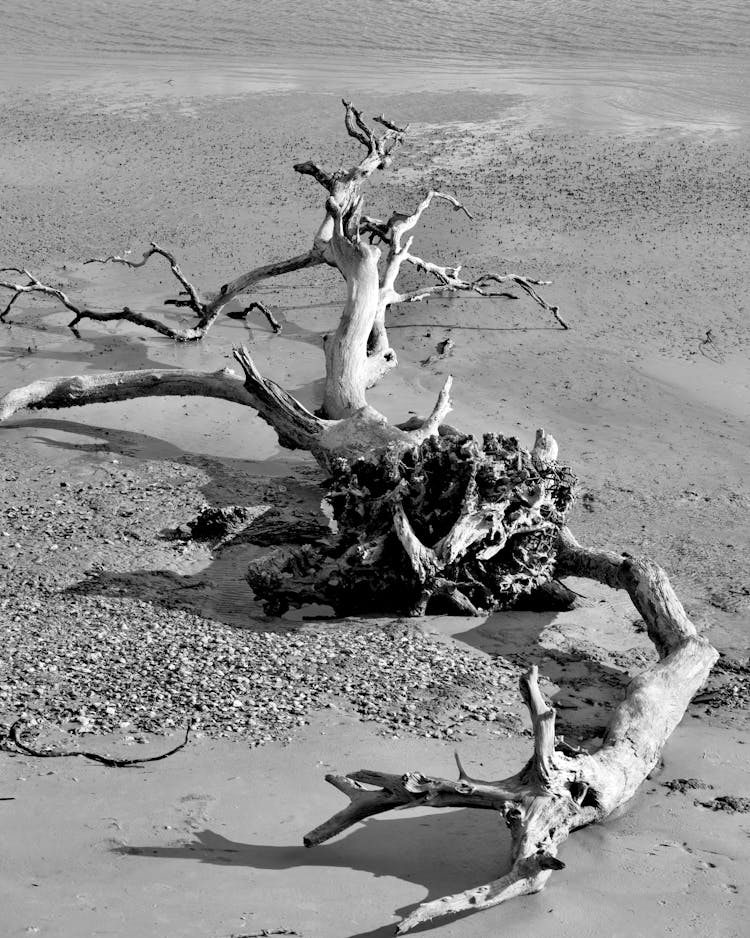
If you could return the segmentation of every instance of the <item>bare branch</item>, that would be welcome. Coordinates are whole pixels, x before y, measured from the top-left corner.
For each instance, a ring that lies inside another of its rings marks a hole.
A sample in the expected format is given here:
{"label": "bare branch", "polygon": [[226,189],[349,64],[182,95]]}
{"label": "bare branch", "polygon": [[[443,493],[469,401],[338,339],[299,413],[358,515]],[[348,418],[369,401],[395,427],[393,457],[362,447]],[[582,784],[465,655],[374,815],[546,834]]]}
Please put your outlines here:
{"label": "bare branch", "polygon": [[206,307],[206,316],[216,318],[226,304],[236,296],[247,291],[258,282],[288,273],[327,263],[320,251],[315,247],[305,253],[277,262],[252,269],[229,283],[222,286],[217,295]]}
{"label": "bare branch", "polygon": [[[12,307],[24,291],[20,290],[16,290],[3,310],[0,314],[0,322],[6,322],[5,317],[10,311]],[[9,285],[7,285],[3,282],[0,282],[0,286],[7,286],[9,289],[13,288]]]}
{"label": "bare branch", "polygon": [[326,189],[330,192],[333,188],[334,180],[331,174],[327,173],[310,160],[292,165],[294,171],[302,175],[310,175]]}
{"label": "bare branch", "polygon": [[235,347],[232,353],[245,372],[245,389],[252,399],[253,404],[259,415],[276,431],[281,445],[291,448],[316,449],[316,443],[325,429],[326,422],[312,414],[301,404],[273,381],[262,376],[255,365],[246,347]]}
{"label": "bare branch", "polygon": [[529,671],[522,677],[519,684],[522,696],[530,714],[534,734],[535,748],[533,764],[537,774],[539,782],[544,789],[551,790],[551,782],[555,768],[554,760],[555,742],[555,711],[548,706],[541,693],[538,683],[538,667],[534,664]]}
{"label": "bare branch", "polygon": [[470,911],[480,911],[500,904],[510,899],[540,891],[551,874],[553,868],[560,868],[565,865],[548,855],[523,858],[514,864],[510,871],[498,879],[484,885],[471,888],[466,891],[421,904],[398,925],[396,935],[403,935],[424,924],[438,918]]}
{"label": "bare branch", "polygon": [[549,305],[533,288],[534,286],[547,285],[552,281],[540,281],[513,274],[500,275],[493,273],[487,273],[478,278],[471,284],[471,288],[484,295],[492,296],[491,292],[487,293],[482,289],[487,283],[492,282],[500,283],[513,282],[523,289],[528,295],[544,309],[551,312],[563,329],[569,329],[569,324],[559,315],[559,307]]}
{"label": "bare branch", "polygon": [[382,125],[398,134],[405,134],[409,128],[409,123],[402,127],[401,127],[389,120],[382,114],[381,115],[371,118],[376,122]]}
{"label": "bare branch", "polygon": [[495,807],[504,813],[513,841],[512,870],[495,881],[418,906],[397,928],[401,935],[431,920],[448,915],[487,908],[517,896],[541,890],[552,870],[564,867],[556,856],[559,846],[573,830],[607,817],[613,810],[628,800],[654,767],[669,736],[682,717],[691,698],[706,679],[718,653],[696,633],[662,570],[651,562],[580,547],[566,528],[560,538],[558,574],[589,577],[626,591],[645,620],[661,660],[631,682],[625,699],[616,712],[599,751],[592,755],[554,739],[554,714],[540,691],[536,665],[521,678],[520,689],[528,707],[534,731],[534,756],[516,776],[496,783],[476,783],[469,779],[456,756],[460,779],[449,793],[445,781],[412,775],[388,776],[371,771],[354,773],[338,788],[351,796],[348,783],[379,785],[381,791],[367,793],[368,803],[355,812],[350,807],[309,835],[305,842],[312,845],[343,830],[362,817],[397,806],[426,803],[416,796],[429,791],[431,806]]}
{"label": "bare branch", "polygon": [[181,284],[185,292],[190,298],[189,306],[200,316],[204,314],[204,306],[195,288],[183,273],[176,259],[172,253],[162,248],[154,242],[151,242],[151,246],[143,255],[140,261],[132,261],[122,256],[110,255],[104,258],[91,258],[84,262],[85,264],[96,263],[105,264],[109,263],[120,264],[132,268],[139,268],[145,265],[152,255],[159,255],[167,259],[175,277]]}
{"label": "bare branch", "polygon": [[410,436],[415,443],[420,443],[430,437],[438,434],[439,428],[444,419],[452,408],[452,403],[450,399],[450,393],[452,385],[452,376],[449,375],[446,379],[433,409],[431,413],[420,428],[410,431]]}
{"label": "bare branch", "polygon": [[453,206],[454,211],[462,211],[470,220],[474,217],[461,202],[451,195],[438,190],[430,190],[414,212],[410,216],[394,215],[388,224],[399,239],[405,233],[413,229],[420,220],[423,214],[435,199],[446,201]]}
{"label": "bare branch", "polygon": [[[84,318],[99,322],[126,321],[145,327],[174,340],[186,342],[199,340],[204,336],[229,302],[239,294],[246,291],[257,282],[294,271],[325,263],[323,256],[316,247],[307,252],[282,261],[255,268],[228,284],[223,285],[214,298],[204,303],[197,299],[197,293],[187,281],[175,262],[175,276],[192,290],[189,305],[196,310],[195,302],[200,303],[200,318],[196,326],[184,329],[175,327],[125,306],[121,310],[109,311],[96,311],[75,303],[60,289],[43,283],[28,271],[23,271],[30,281],[26,285],[0,281],[0,287],[14,291],[14,295],[0,317],[1,322],[20,294],[37,293],[54,298],[74,314],[74,318],[68,325],[77,336],[77,326]],[[121,263],[127,266],[140,267],[155,253],[171,259],[171,254],[158,248],[147,251],[140,263],[114,256],[91,260],[101,263]]]}
{"label": "bare branch", "polygon": [[[521,797],[518,776],[499,782],[483,782],[462,776],[456,781],[413,773],[398,775],[367,770],[360,770],[347,775],[329,774],[325,780],[350,798],[350,805],[304,836],[304,846],[311,847],[321,844],[366,818],[399,807],[409,806],[450,807],[472,807],[490,810],[503,810],[506,804],[518,801]],[[379,790],[366,789],[364,785],[373,786]]]}
{"label": "bare branch", "polygon": [[342,103],[345,108],[345,124],[348,134],[368,148],[370,155],[378,150],[375,136],[372,130],[364,123],[360,111],[349,101],[342,99]]}
{"label": "bare branch", "polygon": [[259,301],[254,301],[244,308],[240,310],[229,313],[229,317],[233,319],[244,319],[249,313],[255,309],[260,310],[266,318],[274,333],[278,334],[282,332],[282,325],[275,317],[271,310],[263,303]]}

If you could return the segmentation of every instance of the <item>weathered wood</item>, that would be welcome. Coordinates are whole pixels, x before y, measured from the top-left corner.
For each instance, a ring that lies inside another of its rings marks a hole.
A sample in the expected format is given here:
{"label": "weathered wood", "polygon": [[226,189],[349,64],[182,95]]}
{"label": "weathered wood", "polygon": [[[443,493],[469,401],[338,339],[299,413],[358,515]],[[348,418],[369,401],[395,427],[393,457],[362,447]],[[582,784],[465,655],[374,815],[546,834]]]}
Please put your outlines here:
{"label": "weathered wood", "polygon": [[[562,575],[586,576],[630,594],[661,660],[632,681],[597,752],[575,751],[554,737],[554,712],[541,695],[535,666],[522,678],[521,687],[534,730],[534,753],[525,767],[508,779],[486,782],[470,778],[460,765],[456,782],[411,773],[400,777],[367,770],[327,779],[350,798],[350,806],[310,833],[305,842],[312,847],[369,816],[397,807],[416,805],[475,807],[501,811],[510,829],[513,846],[511,871],[491,883],[422,905],[401,923],[400,933],[443,915],[485,908],[543,887],[552,870],[562,867],[556,852],[571,830],[604,818],[630,797],[653,768],[666,741],[716,659],[716,651],[697,635],[661,569],[649,561],[580,548],[565,527],[574,479],[557,461],[557,443],[541,429],[530,453],[512,439],[488,433],[481,444],[442,423],[450,409],[450,377],[429,416],[394,425],[367,403],[366,391],[398,363],[388,342],[386,316],[391,305],[462,292],[493,297],[492,285],[516,285],[566,329],[558,308],[547,303],[536,289],[545,282],[514,274],[485,273],[464,280],[460,266],[439,264],[413,253],[413,232],[426,210],[437,200],[472,218],[462,203],[447,193],[431,189],[412,212],[380,220],[362,214],[362,188],[373,173],[388,167],[407,130],[381,116],[373,120],[386,130],[377,133],[350,102],[344,102],[347,134],[365,148],[365,155],[349,169],[330,172],[308,160],[293,169],[316,180],[326,192],[324,216],[307,252],[273,264],[256,267],[204,297],[186,277],[172,254],[153,243],[138,262],[117,255],[93,260],[141,268],[154,254],[166,258],[183,293],[170,304],[191,308],[197,323],[186,330],[125,307],[113,312],[92,311],[20,267],[3,269],[27,279],[0,281],[12,294],[0,317],[3,322],[22,296],[33,293],[51,298],[73,313],[72,329],[82,321],[126,320],[182,342],[201,339],[231,301],[264,279],[323,264],[339,270],[346,284],[346,300],[337,330],[325,340],[326,375],[321,414],[313,413],[258,370],[247,349],[234,350],[245,379],[226,371],[210,374],[182,370],[125,372],[46,379],[9,392],[0,400],[0,421],[25,409],[58,408],[160,395],[203,395],[249,406],[274,429],[282,446],[309,451],[330,476],[328,495],[334,532],[312,531],[311,542],[277,547],[251,564],[247,577],[271,614],[305,602],[325,602],[342,611],[423,613],[430,605],[467,615],[515,602],[523,594],[534,595]],[[428,276],[428,284],[404,291],[397,282],[405,263]],[[273,313],[260,305],[275,330]],[[572,593],[555,589],[568,602]]]}
{"label": "weathered wood", "polygon": [[8,392],[0,400],[0,421],[5,421],[23,410],[56,409],[158,396],[200,396],[217,398],[252,407],[252,399],[239,378],[227,369],[212,373],[178,369],[155,369],[114,372],[42,379]]}
{"label": "weathered wood", "polygon": [[[427,611],[474,615],[511,604],[553,578],[557,538],[571,503],[575,480],[570,471],[551,461],[537,468],[532,455],[514,439],[486,433],[482,443],[462,434],[439,435],[439,423],[449,406],[449,388],[446,384],[431,415],[421,427],[394,437],[388,446],[379,446],[354,458],[351,446],[346,459],[336,458],[337,448],[330,449],[327,503],[336,531],[322,541],[252,560],[246,575],[256,595],[274,615],[312,601],[332,606],[339,615],[379,612],[386,614],[419,615]],[[352,417],[338,423],[337,428],[352,431]],[[328,430],[322,437],[330,445]]]}
{"label": "weathered wood", "polygon": [[631,681],[624,700],[615,712],[600,748],[592,753],[573,750],[554,737],[554,712],[541,695],[535,665],[521,680],[521,692],[530,713],[534,736],[534,753],[526,766],[513,776],[493,783],[469,779],[460,764],[458,782],[410,773],[400,776],[364,770],[345,775],[331,774],[325,779],[349,797],[352,804],[309,833],[303,841],[313,847],[368,817],[397,807],[417,806],[486,808],[502,812],[512,837],[512,870],[495,881],[420,905],[402,921],[397,931],[401,935],[433,919],[463,912],[480,910],[542,889],[553,870],[564,866],[556,857],[561,844],[573,830],[603,819],[632,796],[656,765],[664,745],[682,717],[689,702],[706,679],[719,654],[697,634],[662,569],[651,561],[581,548],[566,528],[560,534],[557,574],[591,578],[617,589],[626,590],[643,618],[661,660]]}
{"label": "weathered wood", "polygon": [[[99,322],[126,321],[152,330],[175,341],[190,342],[202,339],[231,300],[260,281],[324,263],[323,255],[317,246],[305,253],[277,263],[258,267],[244,274],[232,283],[221,287],[211,298],[202,299],[194,285],[184,275],[173,254],[153,242],[140,261],[133,261],[125,257],[113,255],[89,259],[85,263],[113,263],[135,268],[143,267],[153,255],[162,256],[169,261],[172,272],[189,299],[174,299],[165,301],[165,305],[189,306],[198,318],[197,325],[185,328],[175,326],[125,306],[120,310],[107,311],[95,310],[72,300],[62,289],[44,283],[26,269],[4,268],[26,276],[28,283],[0,280],[0,287],[13,292],[10,300],[0,314],[0,322],[7,322],[6,317],[19,297],[25,294],[37,294],[53,298],[75,315],[67,325],[77,336],[79,323],[84,319]],[[272,316],[267,318],[277,332]]]}

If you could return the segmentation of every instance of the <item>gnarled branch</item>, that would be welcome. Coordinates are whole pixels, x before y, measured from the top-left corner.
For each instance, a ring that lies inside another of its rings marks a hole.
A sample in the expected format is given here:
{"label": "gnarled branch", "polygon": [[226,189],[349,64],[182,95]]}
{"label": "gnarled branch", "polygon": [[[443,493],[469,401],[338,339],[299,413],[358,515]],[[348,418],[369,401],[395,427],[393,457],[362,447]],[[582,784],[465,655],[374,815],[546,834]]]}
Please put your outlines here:
{"label": "gnarled branch", "polygon": [[[183,274],[173,255],[152,242],[151,248],[145,252],[141,261],[135,262],[119,256],[91,259],[85,263],[116,263],[136,268],[144,266],[148,259],[155,254],[166,257],[170,262],[171,269],[189,297],[187,301],[179,300],[164,301],[169,305],[188,305],[199,317],[196,326],[180,328],[124,306],[121,310],[97,311],[75,302],[61,289],[44,283],[26,269],[21,272],[28,278],[28,284],[0,280],[0,287],[12,291],[13,295],[0,316],[2,323],[20,295],[36,293],[55,299],[75,315],[67,325],[77,335],[78,324],[85,319],[99,322],[126,321],[151,329],[168,338],[183,342],[190,342],[202,339],[230,301],[260,281],[324,263],[324,258],[317,248],[283,261],[255,268],[220,289],[212,299],[201,299],[196,289]],[[266,313],[273,328],[274,319]],[[256,304],[265,311],[262,304]]]}
{"label": "gnarled branch", "polygon": [[151,256],[156,254],[164,257],[169,262],[171,270],[175,277],[181,284],[189,299],[188,305],[200,316],[204,313],[204,306],[193,284],[186,278],[173,254],[158,246],[155,242],[151,242],[151,246],[143,255],[140,261],[133,261],[125,257],[114,255],[109,255],[103,258],[91,258],[83,263],[87,264],[94,263],[105,264],[110,263],[123,265],[132,269],[139,268],[145,265]]}
{"label": "gnarled branch", "polygon": [[[458,783],[411,773],[399,777],[366,770],[343,776],[330,774],[326,779],[350,798],[352,804],[306,836],[304,843],[311,847],[347,829],[351,824],[394,807],[417,805],[492,808],[503,812],[512,837],[512,868],[506,875],[489,883],[421,905],[398,926],[399,935],[441,916],[491,907],[514,897],[540,891],[553,870],[564,866],[556,857],[559,847],[571,831],[604,818],[633,795],[658,761],[663,746],[682,717],[690,700],[705,680],[718,655],[688,619],[663,570],[651,561],[582,548],[565,528],[560,535],[557,574],[589,577],[617,589],[625,589],[644,620],[661,660],[630,682],[625,700],[618,706],[599,750],[591,754],[568,747],[554,736],[554,711],[541,694],[536,666],[521,678],[521,692],[530,713],[534,736],[534,753],[525,767],[513,777],[496,782],[469,781],[460,765]],[[378,791],[362,791],[362,783],[377,786]]]}

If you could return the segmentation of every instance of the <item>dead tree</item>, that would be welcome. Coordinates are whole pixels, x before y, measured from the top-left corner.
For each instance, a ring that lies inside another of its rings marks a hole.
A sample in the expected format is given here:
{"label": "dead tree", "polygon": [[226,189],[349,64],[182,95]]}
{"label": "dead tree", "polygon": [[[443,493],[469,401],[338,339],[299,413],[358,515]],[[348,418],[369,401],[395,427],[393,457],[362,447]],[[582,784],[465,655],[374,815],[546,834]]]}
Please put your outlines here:
{"label": "dead tree", "polygon": [[[648,561],[587,551],[576,544],[565,525],[575,483],[572,473],[557,462],[557,443],[541,429],[530,453],[512,438],[489,432],[480,442],[443,423],[450,409],[451,378],[446,381],[429,416],[393,425],[367,402],[365,392],[397,364],[388,340],[386,318],[391,305],[459,292],[490,295],[490,284],[516,284],[567,329],[556,307],[548,305],[535,289],[540,283],[515,274],[486,273],[469,281],[460,277],[460,267],[443,266],[415,255],[411,233],[436,199],[472,216],[454,196],[430,190],[413,212],[377,219],[362,213],[362,186],[375,171],[388,167],[407,130],[381,117],[374,120],[385,129],[377,133],[350,103],[344,102],[346,132],[366,149],[364,157],[347,171],[328,172],[311,161],[295,165],[296,172],[313,177],[326,191],[324,218],[306,254],[246,273],[204,300],[184,275],[172,255],[154,244],[139,263],[113,256],[101,260],[141,267],[154,254],[165,256],[188,299],[175,301],[190,307],[199,319],[195,328],[183,331],[125,309],[115,314],[95,314],[24,270],[28,283],[0,282],[12,295],[1,320],[25,292],[50,295],[74,313],[73,328],[83,319],[124,318],[184,341],[201,338],[229,302],[264,278],[324,263],[340,271],[346,285],[346,300],[337,331],[324,340],[326,379],[320,413],[314,414],[259,372],[246,349],[234,350],[245,379],[227,370],[211,374],[182,370],[146,370],[40,380],[0,398],[0,421],[25,408],[56,408],[161,395],[216,397],[249,406],[274,429],[282,446],[309,451],[324,469],[330,529],[306,544],[280,545],[250,565],[248,579],[270,613],[312,601],[330,604],[340,614],[370,610],[410,615],[445,610],[470,615],[513,604],[519,597],[566,575],[586,576],[629,591],[661,656],[660,662],[633,682],[598,753],[576,752],[555,739],[554,714],[540,695],[535,668],[522,680],[522,692],[533,718],[535,753],[523,771],[501,782],[473,781],[461,768],[457,783],[413,774],[394,776],[368,771],[327,779],[351,798],[350,806],[306,837],[309,846],[322,842],[364,817],[403,805],[470,806],[500,810],[512,830],[515,860],[511,872],[495,883],[421,907],[401,925],[402,932],[439,915],[492,905],[518,894],[540,890],[552,869],[562,866],[555,853],[569,831],[603,818],[631,796],[654,765],[663,746],[717,656],[686,617],[663,572]],[[431,281],[415,291],[396,286],[405,263],[428,275]]]}
{"label": "dead tree", "polygon": [[[196,315],[196,324],[184,329],[124,306],[120,311],[95,311],[70,298],[61,288],[43,282],[25,267],[0,267],[0,273],[21,275],[26,281],[0,279],[0,287],[11,293],[0,317],[4,323],[19,298],[32,293],[52,298],[75,315],[68,325],[75,332],[81,321],[128,321],[178,341],[200,341],[232,301],[266,279],[325,264],[337,268],[351,288],[339,329],[326,350],[327,362],[343,386],[337,392],[334,379],[328,381],[324,406],[330,417],[341,416],[351,397],[352,403],[363,401],[363,380],[368,387],[397,363],[395,353],[388,347],[384,324],[386,309],[395,304],[418,301],[433,296],[467,291],[483,296],[492,296],[490,284],[515,284],[553,315],[562,328],[568,329],[556,306],[549,306],[534,288],[545,282],[510,274],[484,273],[470,281],[460,278],[460,267],[441,266],[411,253],[412,238],[405,238],[436,198],[473,217],[454,197],[431,189],[412,214],[394,213],[387,221],[361,215],[361,186],[373,173],[391,165],[392,151],[402,143],[408,127],[398,127],[382,116],[374,119],[386,128],[382,135],[374,134],[352,103],[344,101],[347,133],[367,148],[367,155],[348,171],[326,172],[310,161],[294,165],[295,172],[315,178],[329,193],[325,217],[308,251],[276,263],[257,267],[202,295],[186,276],[172,253],[153,242],[138,261],[117,255],[89,259],[84,263],[117,264],[140,269],[154,256],[165,258],[180,288],[178,297],[166,300],[165,305],[188,308]],[[434,283],[417,290],[399,291],[395,283],[405,262],[430,275]],[[362,236],[387,246],[387,261],[380,277],[376,268],[381,252],[362,243]],[[256,301],[241,312],[259,308],[276,332],[281,328],[265,305]],[[358,334],[365,329],[368,342],[362,349]],[[343,229],[341,237],[334,237],[337,228]],[[351,289],[361,294],[355,302]]]}

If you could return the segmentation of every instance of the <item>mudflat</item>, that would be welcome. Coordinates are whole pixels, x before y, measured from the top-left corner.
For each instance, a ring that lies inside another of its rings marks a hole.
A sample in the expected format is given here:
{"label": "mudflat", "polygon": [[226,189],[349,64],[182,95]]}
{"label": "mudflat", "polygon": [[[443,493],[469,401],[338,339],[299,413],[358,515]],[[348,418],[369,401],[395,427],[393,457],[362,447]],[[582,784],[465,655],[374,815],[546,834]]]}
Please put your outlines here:
{"label": "mudflat", "polygon": [[[21,716],[43,740],[129,756],[174,745],[192,712],[202,717],[190,746],[163,762],[131,769],[3,754],[2,782],[4,935],[176,935],[194,938],[286,933],[313,938],[372,938],[392,934],[397,920],[416,903],[490,880],[508,863],[508,839],[500,821],[480,812],[415,810],[377,818],[315,851],[302,848],[302,835],[344,804],[323,774],[359,768],[450,774],[455,747],[475,776],[499,778],[524,764],[531,741],[516,687],[520,669],[538,662],[565,735],[575,742],[597,737],[630,676],[650,663],[652,651],[626,596],[585,585],[582,608],[561,614],[497,613],[484,620],[430,617],[412,622],[264,616],[242,575],[257,547],[238,541],[219,553],[183,534],[204,504],[316,508],[320,475],[311,459],[280,449],[271,430],[247,409],[214,400],[154,400],[21,415],[0,427],[1,715],[6,725]],[[394,168],[373,178],[366,209],[376,216],[412,208],[430,186],[452,192],[473,211],[473,221],[436,205],[414,242],[423,258],[553,281],[542,289],[572,327],[566,332],[527,299],[464,297],[394,308],[389,333],[401,364],[370,395],[391,420],[429,409],[446,373],[454,374],[455,423],[471,432],[508,432],[531,444],[538,425],[553,433],[582,487],[571,525],[582,543],[649,555],[666,568],[691,617],[723,655],[665,751],[663,767],[615,819],[572,836],[560,855],[567,865],[540,894],[433,928],[439,936],[516,935],[743,935],[749,910],[747,815],[709,807],[722,795],[748,798],[748,667],[750,330],[747,317],[750,178],[744,134],[606,133],[539,129],[513,120],[508,97],[468,93],[364,96],[358,105],[412,125]],[[176,253],[193,283],[210,291],[246,269],[306,250],[321,218],[320,187],[292,172],[291,164],[311,157],[331,168],[351,161],[336,97],[283,93],[120,108],[59,95],[7,94],[0,145],[3,186],[0,265],[25,267],[99,308],[133,307],[177,318],[186,314],[160,304],[174,289],[167,267],[134,271],[83,264],[87,258],[145,250],[152,238]],[[201,344],[179,345],[126,324],[84,325],[78,338],[67,329],[68,313],[45,301],[19,299],[0,332],[0,393],[41,377],[143,367],[218,369],[231,364],[231,346],[246,342],[263,371],[310,406],[319,403],[323,334],[335,327],[344,295],[336,272],[318,268],[266,283],[257,293],[284,324],[276,336],[262,319],[220,320]],[[444,339],[453,340],[449,356],[433,354]]]}

